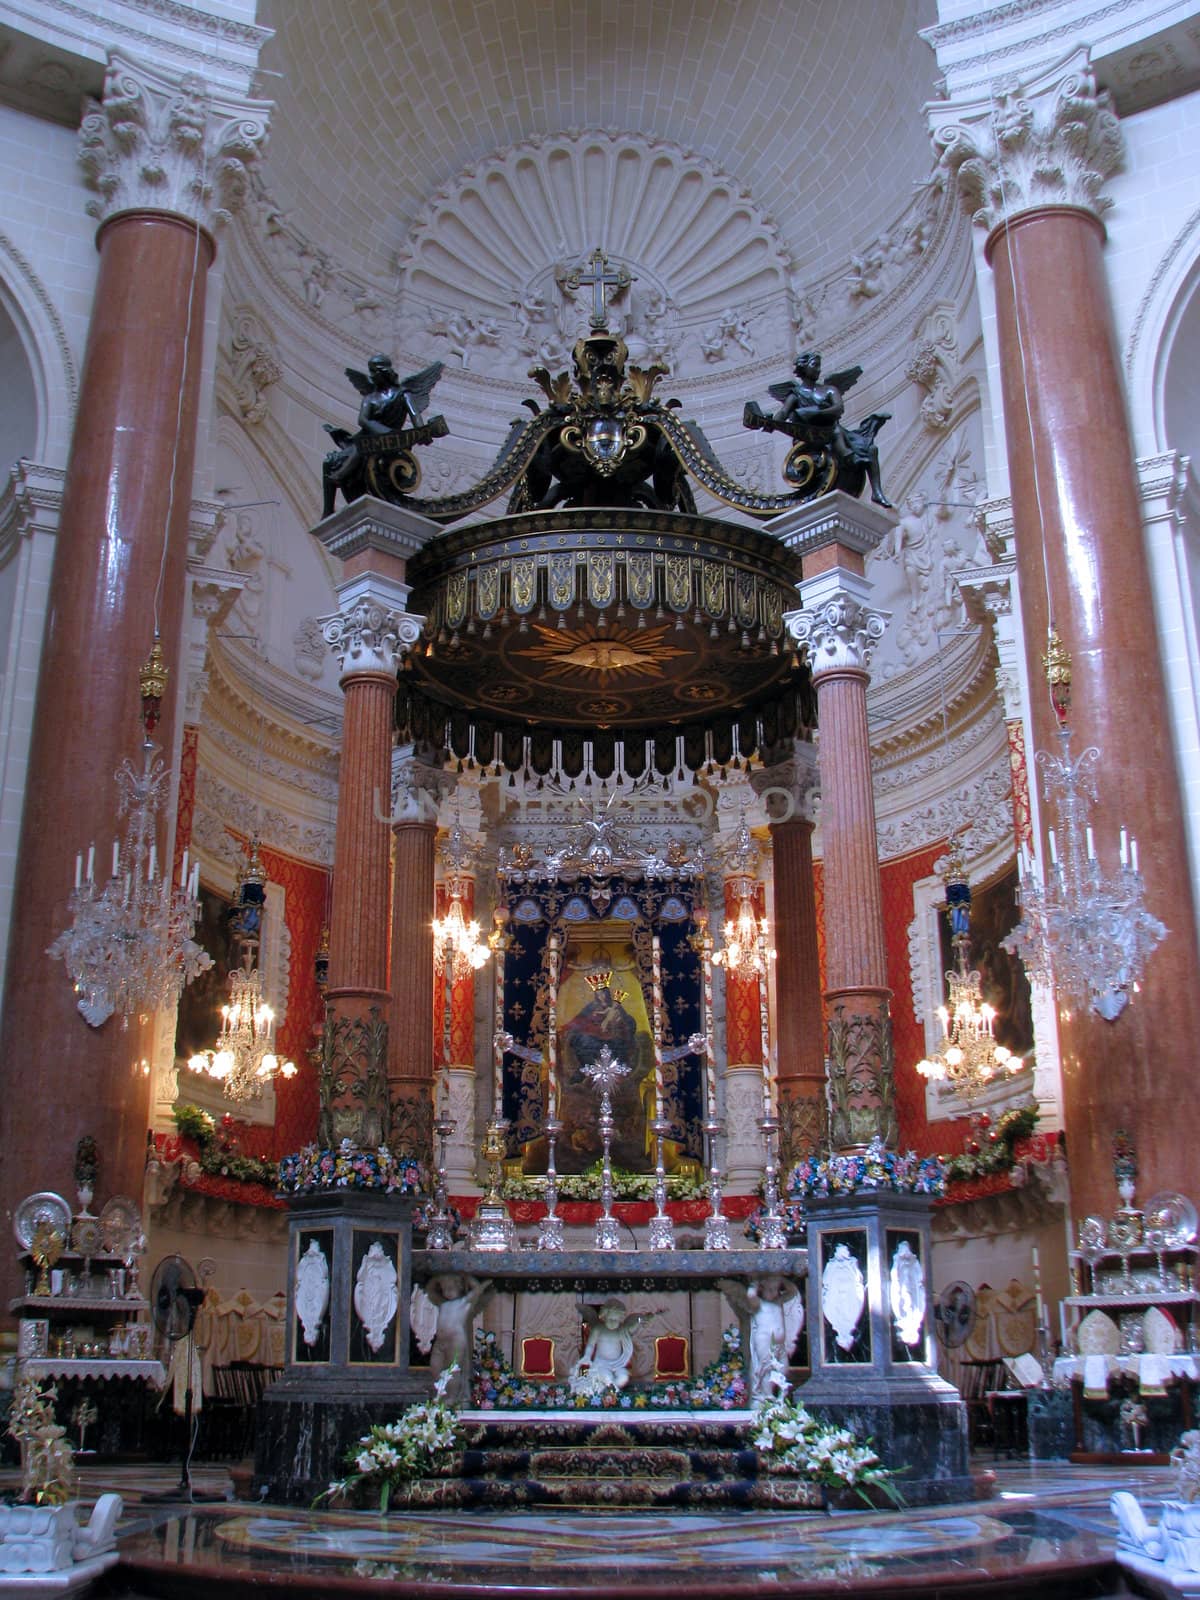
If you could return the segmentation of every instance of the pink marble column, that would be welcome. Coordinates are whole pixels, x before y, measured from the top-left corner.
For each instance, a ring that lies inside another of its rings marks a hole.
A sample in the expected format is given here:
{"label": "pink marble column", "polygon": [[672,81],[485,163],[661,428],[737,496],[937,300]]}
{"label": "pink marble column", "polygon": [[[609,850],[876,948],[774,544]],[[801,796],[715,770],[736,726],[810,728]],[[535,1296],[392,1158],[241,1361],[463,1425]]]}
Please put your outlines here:
{"label": "pink marble column", "polygon": [[987,100],[932,109],[935,139],[975,218],[990,228],[985,254],[991,263],[1034,749],[1058,751],[1042,660],[1051,620],[1071,655],[1073,750],[1099,747],[1098,802],[1090,815],[1101,867],[1114,871],[1122,825],[1138,835],[1147,904],[1171,931],[1149,961],[1143,988],[1112,1023],[1081,1006],[1059,1007],[1064,1106],[1074,1215],[1110,1212],[1114,1204],[1113,1139],[1118,1126],[1133,1133],[1141,1169],[1139,1192],[1192,1189],[1200,1134],[1200,1101],[1194,1092],[1194,1042],[1200,1034],[1200,960],[1173,734],[1158,641],[1124,382],[1106,282],[1103,183],[1122,163],[1121,129],[1081,50],[1073,61],[1026,83],[1000,86]]}

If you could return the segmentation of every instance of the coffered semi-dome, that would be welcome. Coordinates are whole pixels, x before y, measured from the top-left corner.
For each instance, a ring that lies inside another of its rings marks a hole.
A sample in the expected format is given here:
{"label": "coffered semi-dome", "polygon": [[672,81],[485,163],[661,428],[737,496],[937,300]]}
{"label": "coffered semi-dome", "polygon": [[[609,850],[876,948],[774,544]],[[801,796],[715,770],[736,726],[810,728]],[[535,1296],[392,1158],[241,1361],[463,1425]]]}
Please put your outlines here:
{"label": "coffered semi-dome", "polygon": [[535,5],[529,0],[415,0],[401,8],[386,0],[348,0],[332,9],[322,0],[263,0],[258,20],[276,31],[263,53],[264,89],[275,98],[268,184],[299,229],[378,282],[394,281],[395,255],[432,195],[476,162],[550,131],[588,129],[634,132],[690,150],[738,180],[775,224],[797,271],[809,275],[830,269],[893,217],[931,164],[921,107],[934,90],[934,58],[916,31],[936,20],[934,0],[810,0],[802,7],[765,0],[669,0],[651,7],[620,0],[602,6]]}

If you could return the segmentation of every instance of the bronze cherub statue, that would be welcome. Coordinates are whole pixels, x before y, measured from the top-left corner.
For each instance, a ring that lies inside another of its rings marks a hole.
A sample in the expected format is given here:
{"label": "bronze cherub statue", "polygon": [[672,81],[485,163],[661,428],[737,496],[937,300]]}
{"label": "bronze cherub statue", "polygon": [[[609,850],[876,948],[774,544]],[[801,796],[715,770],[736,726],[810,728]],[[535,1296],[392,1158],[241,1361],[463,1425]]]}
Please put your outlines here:
{"label": "bronze cherub statue", "polygon": [[416,488],[420,475],[411,447],[429,443],[449,432],[444,419],[439,414],[426,423],[422,416],[445,365],[438,361],[401,380],[389,355],[377,354],[370,358],[366,374],[350,367],[344,371],[362,397],[358,415],[358,433],[324,424],[337,447],[325,457],[323,472],[324,502],[322,516],[331,515],[339,488],[348,502],[370,492],[390,501],[396,491],[407,494]]}
{"label": "bronze cherub statue", "polygon": [[881,486],[876,436],[891,414],[872,413],[854,428],[843,426],[844,396],[862,375],[859,365],[830,375],[821,383],[821,354],[809,350],[796,356],[794,378],[769,387],[769,393],[780,405],[776,412],[767,415],[755,400],[745,403],[743,425],[751,429],[783,432],[795,441],[783,468],[785,478],[814,495],[836,488],[857,497],[869,480],[873,502],[890,508]]}

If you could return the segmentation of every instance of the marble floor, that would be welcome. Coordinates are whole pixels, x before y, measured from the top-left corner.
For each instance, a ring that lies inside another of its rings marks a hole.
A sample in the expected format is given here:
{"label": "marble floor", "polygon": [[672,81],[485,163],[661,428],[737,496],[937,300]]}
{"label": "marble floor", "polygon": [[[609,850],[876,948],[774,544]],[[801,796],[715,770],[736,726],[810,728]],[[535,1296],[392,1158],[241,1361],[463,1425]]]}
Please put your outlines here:
{"label": "marble floor", "polygon": [[[127,1496],[118,1567],[100,1594],[130,1600],[156,1596],[234,1600],[274,1588],[292,1595],[331,1596],[368,1593],[456,1600],[470,1596],[536,1596],[540,1600],[594,1600],[598,1597],[704,1597],[877,1595],[898,1591],[927,1600],[964,1596],[1038,1595],[1040,1600],[1127,1594],[1114,1561],[1115,1525],[1107,1506],[1112,1489],[1131,1486],[1151,1511],[1169,1477],[1166,1470],[1000,1464],[985,1499],[958,1507],[881,1513],[679,1512],[420,1512],[377,1516],[231,1503],[172,1507],[142,1502],[142,1495],[178,1480],[168,1469],[92,1469],[82,1484],[85,1496],[111,1486]],[[194,1487],[219,1494],[230,1482],[221,1469],[198,1469]]]}

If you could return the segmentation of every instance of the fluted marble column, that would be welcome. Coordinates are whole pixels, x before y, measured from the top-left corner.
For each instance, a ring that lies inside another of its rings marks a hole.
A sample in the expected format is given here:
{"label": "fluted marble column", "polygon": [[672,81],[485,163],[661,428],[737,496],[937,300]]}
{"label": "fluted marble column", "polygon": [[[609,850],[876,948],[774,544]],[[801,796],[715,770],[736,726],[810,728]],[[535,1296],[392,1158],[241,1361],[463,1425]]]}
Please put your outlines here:
{"label": "fluted marble column", "polygon": [[[976,221],[989,230],[985,254],[991,265],[1024,634],[1030,685],[1045,685],[1041,662],[1051,618],[1073,660],[1071,722],[1076,754],[1092,744],[1100,747],[1099,798],[1090,818],[1102,869],[1114,871],[1120,827],[1138,834],[1148,906],[1171,931],[1149,962],[1142,990],[1112,1023],[1076,1006],[1061,1023],[1064,1107],[1070,1150],[1073,1211],[1078,1215],[1112,1209],[1112,1135],[1119,1124],[1135,1134],[1143,1190],[1190,1189],[1200,1140],[1200,1101],[1194,1093],[1195,1040],[1200,1034],[1200,969],[1182,809],[1120,362],[1106,283],[1103,185],[1124,161],[1121,129],[1105,94],[1098,94],[1085,52],[1025,81],[998,83],[987,97],[929,108],[935,143]],[[1033,692],[1030,709],[1034,749],[1056,749],[1049,695]]]}
{"label": "fluted marble column", "polygon": [[865,556],[893,525],[894,514],[834,492],[770,524],[803,559],[802,594],[806,605],[787,619],[792,636],[806,648],[818,699],[818,740],[825,903],[827,1058],[831,1145],[838,1150],[863,1146],[876,1136],[891,1146],[897,1138],[890,1011],[866,695],[871,655],[889,615],[870,606],[871,586],[864,574]]}
{"label": "fluted marble column", "polygon": [[827,1145],[828,1122],[825,1071],[825,1045],[812,853],[813,818],[812,803],[818,780],[816,750],[812,744],[797,743],[793,758],[751,778],[771,820],[773,871],[773,941],[778,955],[775,968],[778,1106],[782,1162],[785,1167]]}
{"label": "fluted marble column", "polygon": [[95,1135],[101,1152],[103,1192],[141,1196],[151,1081],[136,1065],[149,1043],[115,1017],[95,1031],[81,1019],[63,966],[46,958],[46,946],[68,924],[74,855],[94,838],[102,861],[119,830],[114,772],[124,759],[137,757],[139,737],[137,667],[150,651],[156,619],[168,665],[175,671],[156,738],[172,752],[176,685],[185,648],[181,636],[208,268],[214,257],[214,230],[240,204],[250,165],[266,135],[265,105],[210,95],[198,79],[176,79],[113,56],[100,103],[89,102],[81,129],[81,159],[96,218],[99,261],[48,602],[25,794],[0,1057],[7,1080],[0,1098],[0,1146],[5,1154],[0,1194],[6,1215],[25,1194],[50,1187],[71,1193],[71,1154],[80,1135]]}
{"label": "fluted marble column", "polygon": [[324,637],[339,659],[344,705],[330,939],[330,972],[320,1071],[320,1143],[335,1144],[347,1137],[366,1149],[389,1141],[397,1152],[408,1152],[406,1118],[398,1115],[394,1138],[389,1039],[392,998],[388,940],[391,920],[392,776],[397,672],[402,653],[418,640],[423,619],[407,612],[406,559],[436,528],[424,519],[366,497],[333,513],[313,531],[324,547],[343,561],[343,577],[337,588],[341,611],[323,620]]}

